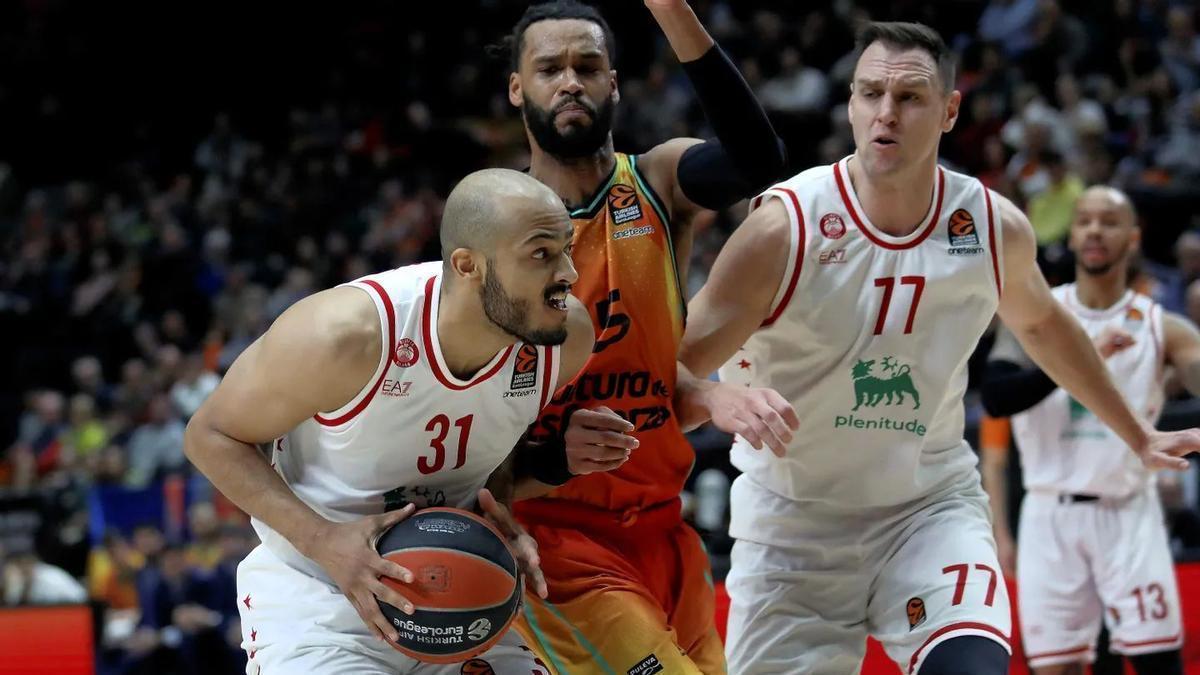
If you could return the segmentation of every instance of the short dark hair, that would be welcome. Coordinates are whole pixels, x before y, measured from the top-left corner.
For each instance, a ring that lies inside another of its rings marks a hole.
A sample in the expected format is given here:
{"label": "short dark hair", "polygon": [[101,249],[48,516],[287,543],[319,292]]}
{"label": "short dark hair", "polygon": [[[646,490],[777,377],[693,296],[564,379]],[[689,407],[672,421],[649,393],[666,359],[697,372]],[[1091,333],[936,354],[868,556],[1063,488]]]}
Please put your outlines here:
{"label": "short dark hair", "polygon": [[489,48],[489,53],[498,56],[508,55],[511,72],[518,71],[523,50],[525,32],[532,24],[546,20],[566,20],[575,19],[589,21],[599,26],[603,32],[605,45],[610,64],[615,62],[616,55],[614,35],[609,25],[596,8],[575,0],[554,0],[529,6],[513,28],[510,34],[502,39],[500,43]]}
{"label": "short dark hair", "polygon": [[956,71],[955,55],[937,32],[924,24],[908,22],[871,22],[860,31],[856,40],[856,48],[859,58],[872,43],[881,42],[890,48],[903,49],[920,49],[928,53],[935,62],[945,92],[950,92],[954,87]]}

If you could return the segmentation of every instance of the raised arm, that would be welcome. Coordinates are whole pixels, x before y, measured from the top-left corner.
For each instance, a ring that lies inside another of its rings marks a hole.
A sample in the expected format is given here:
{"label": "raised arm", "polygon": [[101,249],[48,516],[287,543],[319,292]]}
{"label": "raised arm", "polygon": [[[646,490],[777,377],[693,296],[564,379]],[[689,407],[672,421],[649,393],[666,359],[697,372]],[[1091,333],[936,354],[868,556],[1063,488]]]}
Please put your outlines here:
{"label": "raised arm", "polygon": [[1200,449],[1200,432],[1195,430],[1173,433],[1159,433],[1131,410],[1113,383],[1091,340],[1079,324],[1053,297],[1036,264],[1036,243],[1032,228],[1023,213],[1008,200],[997,195],[1003,236],[1004,268],[1004,286],[998,314],[1033,361],[1055,382],[1091,411],[1124,440],[1149,469],[1186,468],[1188,462],[1180,456]]}
{"label": "raised arm", "polygon": [[1182,316],[1172,313],[1163,313],[1164,350],[1167,362],[1175,368],[1185,388],[1194,396],[1200,396],[1200,334],[1195,325]]}
{"label": "raised arm", "polygon": [[685,0],[644,0],[675,52],[696,91],[697,97],[717,138],[714,142],[691,138],[674,139],[652,149],[642,157],[641,164],[659,193],[670,198],[669,210],[679,226],[688,220],[674,216],[700,209],[722,209],[753,195],[782,177],[786,169],[786,149],[749,86],[723,50],[711,38]]}
{"label": "raised arm", "polygon": [[319,564],[342,590],[374,633],[395,638],[395,632],[378,608],[376,597],[411,613],[411,603],[378,580],[381,574],[411,582],[412,573],[378,556],[372,545],[373,536],[412,513],[412,507],[350,523],[334,523],[325,519],[297,497],[256,448],[256,444],[269,443],[319,412],[336,410],[354,398],[368,382],[377,367],[382,353],[381,324],[371,298],[357,288],[338,288],[316,294],[295,304],[276,320],[268,331],[237,358],[215,391],[188,422],[184,449],[189,459],[225,495],[246,512],[272,527],[304,554]]}

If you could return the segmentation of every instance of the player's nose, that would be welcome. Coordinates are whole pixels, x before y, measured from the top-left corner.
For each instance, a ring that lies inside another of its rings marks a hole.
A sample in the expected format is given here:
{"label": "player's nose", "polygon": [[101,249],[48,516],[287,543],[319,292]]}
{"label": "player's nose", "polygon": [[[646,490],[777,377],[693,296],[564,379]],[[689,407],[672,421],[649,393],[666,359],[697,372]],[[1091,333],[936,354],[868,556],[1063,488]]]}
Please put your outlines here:
{"label": "player's nose", "polygon": [[583,92],[583,86],[576,70],[569,67],[562,69],[561,74],[559,88],[559,93],[573,96],[577,96]]}
{"label": "player's nose", "polygon": [[572,259],[570,255],[560,256],[560,262],[556,271],[555,282],[571,285],[578,280],[579,276]]}

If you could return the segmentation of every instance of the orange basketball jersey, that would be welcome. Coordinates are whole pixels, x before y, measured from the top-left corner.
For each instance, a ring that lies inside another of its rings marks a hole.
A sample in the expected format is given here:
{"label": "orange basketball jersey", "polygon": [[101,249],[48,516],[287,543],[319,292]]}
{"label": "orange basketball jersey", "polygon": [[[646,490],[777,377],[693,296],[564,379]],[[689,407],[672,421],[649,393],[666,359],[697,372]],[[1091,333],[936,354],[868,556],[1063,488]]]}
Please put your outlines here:
{"label": "orange basketball jersey", "polygon": [[621,510],[660,503],[678,496],[691,468],[695,454],[681,432],[670,405],[676,382],[676,355],[683,332],[685,306],[675,262],[668,217],[662,203],[638,169],[636,157],[617,152],[613,173],[588,204],[571,212],[575,229],[573,258],[580,277],[572,292],[589,309],[597,334],[593,354],[580,374],[556,393],[535,424],[534,438],[560,433],[565,412],[572,409],[607,406],[633,423],[640,446],[619,470],[578,477],[548,495],[549,499],[569,499],[604,509]]}

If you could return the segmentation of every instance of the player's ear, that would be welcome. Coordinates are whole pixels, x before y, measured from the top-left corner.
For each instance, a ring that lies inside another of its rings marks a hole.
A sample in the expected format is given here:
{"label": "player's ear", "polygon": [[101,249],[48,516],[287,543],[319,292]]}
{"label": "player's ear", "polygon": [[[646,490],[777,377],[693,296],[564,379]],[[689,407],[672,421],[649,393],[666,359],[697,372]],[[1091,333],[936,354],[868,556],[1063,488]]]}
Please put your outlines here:
{"label": "player's ear", "polygon": [[457,248],[450,254],[450,266],[456,276],[463,279],[473,279],[482,280],[483,271],[480,265],[476,261],[474,252],[466,248]]}
{"label": "player's ear", "polygon": [[610,88],[612,99],[614,104],[619,102],[620,98],[618,84],[617,71],[614,69],[610,69]]}
{"label": "player's ear", "polygon": [[522,107],[523,99],[523,95],[521,79],[519,73],[513,71],[509,77],[508,98],[511,105],[518,108]]}
{"label": "player's ear", "polygon": [[960,91],[954,90],[948,95],[946,114],[942,127],[944,133],[950,132],[954,127],[958,118],[962,96]]}

